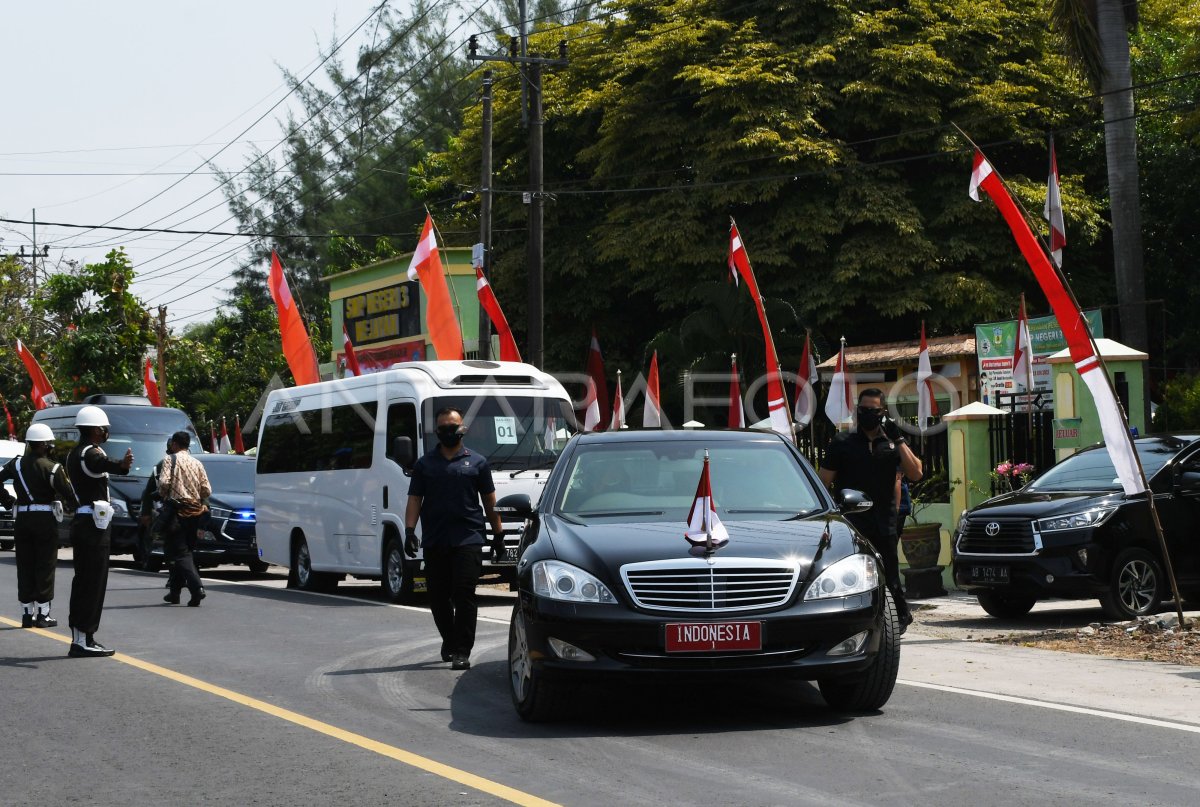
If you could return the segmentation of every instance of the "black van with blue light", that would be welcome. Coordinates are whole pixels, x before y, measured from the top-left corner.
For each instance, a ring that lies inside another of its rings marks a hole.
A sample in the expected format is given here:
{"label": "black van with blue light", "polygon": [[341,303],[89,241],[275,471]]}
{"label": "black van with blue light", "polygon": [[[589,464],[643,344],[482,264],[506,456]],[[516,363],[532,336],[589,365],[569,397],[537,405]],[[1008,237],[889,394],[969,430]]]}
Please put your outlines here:
{"label": "black van with blue light", "polygon": [[[82,403],[55,406],[36,411],[31,422],[48,425],[56,437],[52,455],[61,460],[79,441],[79,431],[75,424],[77,413],[85,406],[94,406],[102,410],[109,420],[109,439],[101,446],[107,455],[119,459],[131,448],[134,459],[128,475],[109,477],[110,496],[114,511],[111,529],[111,554],[133,554],[136,561],[141,561],[145,550],[141,541],[138,520],[141,494],[157,462],[163,458],[168,437],[177,431],[186,431],[191,434],[195,445],[200,445],[194,426],[187,415],[179,409],[153,406],[145,396],[99,394],[89,396]],[[60,527],[60,543],[69,544],[69,515]]]}

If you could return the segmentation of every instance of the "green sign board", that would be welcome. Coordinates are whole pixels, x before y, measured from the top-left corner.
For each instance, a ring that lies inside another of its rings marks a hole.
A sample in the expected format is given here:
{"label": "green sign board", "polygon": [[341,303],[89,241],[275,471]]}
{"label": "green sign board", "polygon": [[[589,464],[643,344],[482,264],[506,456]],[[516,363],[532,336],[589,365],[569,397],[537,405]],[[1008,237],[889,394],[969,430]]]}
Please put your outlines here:
{"label": "green sign board", "polygon": [[[991,403],[990,397],[998,392],[1019,392],[1012,383],[1012,362],[1017,340],[1017,320],[976,324],[976,346],[980,375],[980,386],[985,402]],[[1052,373],[1044,358],[1067,348],[1067,344],[1055,317],[1047,316],[1028,319],[1033,365],[1033,389],[1047,391],[1052,388]],[[1103,325],[1099,309],[1084,312],[1093,337],[1103,337]]]}
{"label": "green sign board", "polygon": [[1065,418],[1052,420],[1053,436],[1053,445],[1055,449],[1076,448],[1081,447],[1081,440],[1082,418]]}

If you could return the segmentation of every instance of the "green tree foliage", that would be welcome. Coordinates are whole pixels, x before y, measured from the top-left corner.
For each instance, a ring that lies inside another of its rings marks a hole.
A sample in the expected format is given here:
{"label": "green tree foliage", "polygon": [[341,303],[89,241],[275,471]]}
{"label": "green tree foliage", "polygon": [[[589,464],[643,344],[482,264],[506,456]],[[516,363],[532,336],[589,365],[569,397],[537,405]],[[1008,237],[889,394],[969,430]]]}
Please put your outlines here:
{"label": "green tree foliage", "polygon": [[1200,429],[1200,375],[1180,375],[1163,385],[1163,401],[1154,416],[1154,426],[1156,431],[1174,431]]}
{"label": "green tree foliage", "polygon": [[[16,256],[4,255],[0,257],[0,346],[0,391],[15,421],[18,437],[23,433],[23,427],[28,421],[32,411],[29,399],[30,381],[26,369],[16,354],[15,345],[17,338],[29,343],[30,310],[29,301],[29,269]],[[0,409],[0,436],[8,438],[7,427]],[[39,345],[30,345],[31,349],[36,351]]]}
{"label": "green tree foliage", "polygon": [[[923,317],[935,333],[967,329],[975,322],[1014,313],[1018,292],[1037,290],[999,215],[965,196],[971,150],[947,123],[958,120],[985,148],[1029,209],[1040,210],[1046,171],[1045,131],[1095,119],[1051,46],[1042,4],[1029,0],[889,3],[810,0],[776,5],[731,0],[646,0],[623,5],[623,15],[533,36],[531,49],[550,53],[563,35],[570,41],[571,67],[546,75],[546,178],[550,194],[546,228],[547,364],[573,368],[582,362],[589,326],[596,324],[608,355],[627,365],[644,366],[646,345],[656,334],[673,331],[708,295],[697,283],[724,278],[729,216],[736,218],[765,294],[787,300],[798,313],[795,328],[811,326],[826,354],[843,333],[855,344],[914,336]],[[524,209],[517,191],[527,186],[524,133],[519,124],[519,83],[507,72],[496,86],[496,287],[519,331],[524,319]],[[1105,301],[1112,277],[1091,269],[1101,225],[1097,197],[1077,166],[1064,159],[1064,193],[1076,279]],[[461,137],[430,163],[444,172],[440,184],[425,187],[430,196],[477,180],[479,113],[469,108]],[[1074,135],[1059,137],[1059,150],[1071,154]],[[798,360],[800,350],[780,350],[786,366]]]}
{"label": "green tree foliage", "polygon": [[62,402],[97,392],[140,394],[143,388],[142,367],[147,348],[155,343],[154,329],[144,304],[128,291],[134,277],[134,266],[122,248],[109,251],[104,262],[85,265],[79,272],[50,275],[34,304],[36,315],[43,319],[42,348],[52,360],[44,367]]}

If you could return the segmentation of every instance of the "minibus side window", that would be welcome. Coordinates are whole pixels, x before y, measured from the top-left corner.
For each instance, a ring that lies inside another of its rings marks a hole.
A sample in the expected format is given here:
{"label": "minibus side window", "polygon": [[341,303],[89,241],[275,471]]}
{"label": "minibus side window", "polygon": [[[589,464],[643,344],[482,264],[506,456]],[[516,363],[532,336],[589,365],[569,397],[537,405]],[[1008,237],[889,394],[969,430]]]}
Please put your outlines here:
{"label": "minibus side window", "polygon": [[418,438],[416,408],[414,403],[408,402],[392,403],[388,408],[385,448],[390,459],[392,447],[395,437],[409,437],[416,452],[420,452],[421,444]]}

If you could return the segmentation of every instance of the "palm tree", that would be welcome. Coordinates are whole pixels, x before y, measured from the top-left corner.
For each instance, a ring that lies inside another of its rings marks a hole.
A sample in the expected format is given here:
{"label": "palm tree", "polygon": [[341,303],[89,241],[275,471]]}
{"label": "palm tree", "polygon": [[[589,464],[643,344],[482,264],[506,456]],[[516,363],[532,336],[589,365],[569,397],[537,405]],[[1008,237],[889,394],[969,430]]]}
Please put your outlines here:
{"label": "palm tree", "polygon": [[1119,304],[1120,337],[1129,346],[1145,351],[1148,345],[1138,171],[1136,128],[1127,27],[1137,22],[1137,0],[1051,0],[1051,25],[1063,38],[1068,58],[1085,76],[1102,98],[1117,297]]}

